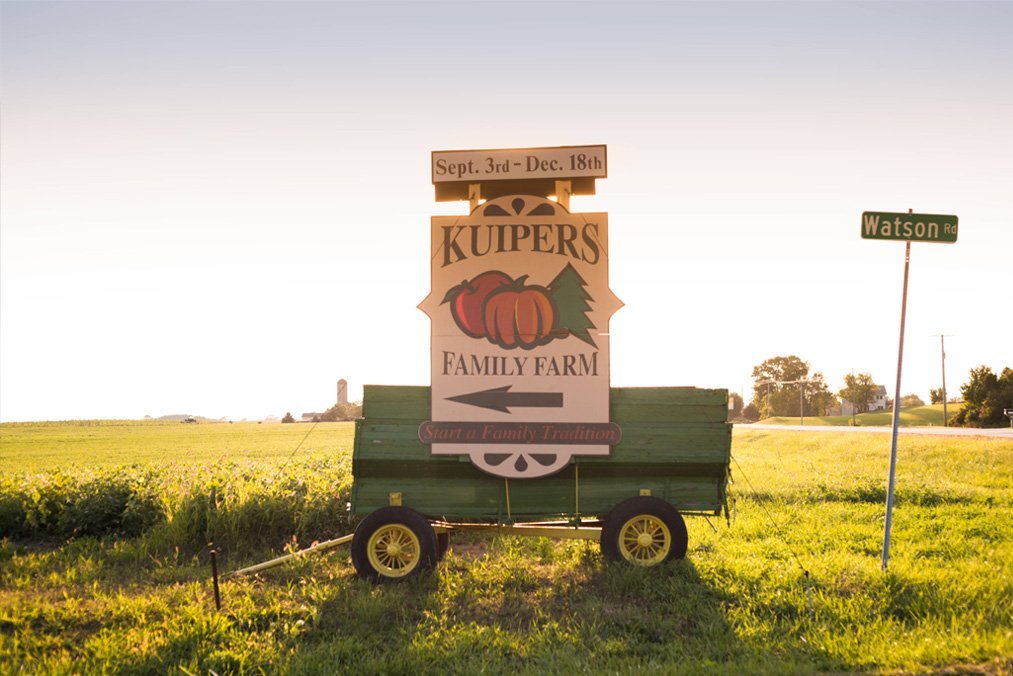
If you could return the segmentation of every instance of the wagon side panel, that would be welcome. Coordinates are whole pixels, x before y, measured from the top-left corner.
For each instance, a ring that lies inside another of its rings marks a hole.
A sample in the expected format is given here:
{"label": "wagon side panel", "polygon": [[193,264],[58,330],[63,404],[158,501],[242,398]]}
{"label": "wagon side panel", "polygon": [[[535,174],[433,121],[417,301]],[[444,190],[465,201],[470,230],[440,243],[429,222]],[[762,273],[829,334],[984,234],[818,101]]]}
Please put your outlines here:
{"label": "wagon side panel", "polygon": [[612,388],[611,393],[612,420],[624,430],[621,442],[613,447],[609,457],[580,457],[556,475],[542,479],[508,481],[482,473],[464,456],[432,456],[430,448],[418,439],[418,429],[430,412],[430,389],[425,387],[365,386],[363,420],[358,421],[353,459],[354,484],[352,514],[365,514],[391,503],[393,498],[433,518],[515,520],[604,515],[621,500],[646,492],[666,500],[683,512],[718,513],[725,502],[728,464],[730,460],[731,427],[727,422],[727,391],[691,388]]}

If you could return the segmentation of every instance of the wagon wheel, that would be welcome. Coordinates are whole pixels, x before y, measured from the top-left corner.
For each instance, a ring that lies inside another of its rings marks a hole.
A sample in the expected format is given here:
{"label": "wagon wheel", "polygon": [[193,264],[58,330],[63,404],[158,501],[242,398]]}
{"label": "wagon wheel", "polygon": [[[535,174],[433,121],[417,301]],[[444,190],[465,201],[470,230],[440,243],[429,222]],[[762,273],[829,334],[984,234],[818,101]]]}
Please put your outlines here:
{"label": "wagon wheel", "polygon": [[436,535],[430,523],[421,515],[406,507],[391,506],[379,509],[366,516],[356,529],[353,537],[351,549],[353,563],[359,576],[375,582],[388,582],[402,580],[416,575],[435,566],[438,556]]}
{"label": "wagon wheel", "polygon": [[687,550],[688,536],[684,520],[675,508],[665,501],[655,497],[641,496],[628,499],[616,506],[607,517],[602,529],[600,542],[603,554],[608,561],[624,561],[634,565],[646,567],[658,565],[668,560],[684,558]]}

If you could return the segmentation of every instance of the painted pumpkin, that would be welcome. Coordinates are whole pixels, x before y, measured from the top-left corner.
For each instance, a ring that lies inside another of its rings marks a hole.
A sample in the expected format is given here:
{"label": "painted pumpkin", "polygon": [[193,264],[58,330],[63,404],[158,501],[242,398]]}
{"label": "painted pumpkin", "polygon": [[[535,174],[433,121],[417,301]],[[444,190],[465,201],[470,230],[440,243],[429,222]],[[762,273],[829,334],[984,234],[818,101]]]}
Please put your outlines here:
{"label": "painted pumpkin", "polygon": [[482,338],[486,336],[483,313],[483,305],[488,296],[498,288],[512,283],[512,278],[501,271],[488,271],[474,277],[471,281],[466,280],[448,291],[442,303],[451,303],[451,314],[458,327],[467,335],[473,338]]}
{"label": "painted pumpkin", "polygon": [[507,349],[517,348],[529,349],[546,344],[554,339],[553,331],[557,318],[557,312],[548,289],[541,286],[523,286],[523,276],[513,284],[499,288],[489,295],[484,303],[483,312],[486,336],[492,343]]}

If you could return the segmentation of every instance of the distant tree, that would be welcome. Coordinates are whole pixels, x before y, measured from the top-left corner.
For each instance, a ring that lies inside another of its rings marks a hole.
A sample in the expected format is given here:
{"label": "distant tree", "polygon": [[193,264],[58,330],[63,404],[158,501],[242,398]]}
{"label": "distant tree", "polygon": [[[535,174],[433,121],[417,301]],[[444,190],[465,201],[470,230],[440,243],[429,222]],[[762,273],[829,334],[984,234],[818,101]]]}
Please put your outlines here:
{"label": "distant tree", "polygon": [[1008,424],[1008,420],[1003,413],[1004,409],[1013,408],[1013,369],[1005,367],[1000,375],[996,376],[989,367],[984,365],[971,369],[969,381],[961,386],[964,405],[954,418],[957,425],[969,427],[996,427]]}
{"label": "distant tree", "polygon": [[799,391],[802,387],[802,412],[806,415],[822,415],[834,404],[834,397],[828,390],[822,373],[816,372],[810,376],[810,364],[793,355],[769,358],[759,365],[755,366],[752,373],[754,379],[753,402],[761,417],[782,416],[800,416],[800,400]]}
{"label": "distant tree", "polygon": [[330,422],[337,421],[353,420],[362,417],[362,407],[361,403],[337,403],[320,416],[320,421]]}
{"label": "distant tree", "polygon": [[903,396],[901,399],[901,409],[906,408],[924,406],[925,402],[916,394],[909,394]]}
{"label": "distant tree", "polygon": [[941,387],[936,389],[930,389],[930,404],[939,404],[943,403],[943,391]]}
{"label": "distant tree", "polygon": [[744,402],[742,396],[732,391],[729,395],[729,406],[728,415],[729,419],[732,419],[741,417]]}
{"label": "distant tree", "polygon": [[294,418],[290,412],[287,412],[280,422],[285,423],[294,423],[295,419]]}
{"label": "distant tree", "polygon": [[856,375],[850,374],[844,375],[845,387],[838,392],[839,396],[853,405],[855,413],[863,413],[868,411],[871,404],[875,399],[878,388],[870,374],[864,373]]}
{"label": "distant tree", "polygon": [[751,403],[743,408],[741,417],[745,420],[750,421],[754,421],[759,420],[760,416],[759,411],[754,403]]}
{"label": "distant tree", "polygon": [[805,386],[805,400],[807,408],[806,413],[810,415],[828,415],[831,408],[837,404],[835,395],[829,391],[822,372],[815,372],[810,378],[808,383]]}
{"label": "distant tree", "polygon": [[795,381],[808,375],[809,365],[795,355],[771,357],[753,368],[752,375],[754,380],[753,403],[756,407],[761,418],[792,415],[798,415],[797,392],[789,390],[786,381]]}

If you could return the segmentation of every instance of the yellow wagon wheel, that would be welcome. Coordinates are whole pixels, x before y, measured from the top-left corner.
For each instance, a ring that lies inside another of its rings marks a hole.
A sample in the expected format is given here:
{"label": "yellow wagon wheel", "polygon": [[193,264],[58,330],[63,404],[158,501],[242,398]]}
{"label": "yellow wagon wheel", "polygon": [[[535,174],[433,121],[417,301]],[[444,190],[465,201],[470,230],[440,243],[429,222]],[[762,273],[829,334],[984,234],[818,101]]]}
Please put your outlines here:
{"label": "yellow wagon wheel", "polygon": [[409,578],[434,567],[438,559],[438,546],[435,532],[427,519],[410,508],[390,505],[368,514],[357,527],[353,536],[351,552],[353,564],[359,576],[377,582],[395,582]]}
{"label": "yellow wagon wheel", "polygon": [[391,578],[399,578],[411,574],[418,566],[421,560],[421,546],[418,538],[407,526],[400,524],[391,524],[380,528],[371,535],[367,544],[367,557],[373,568],[383,576]]}
{"label": "yellow wagon wheel", "polygon": [[672,547],[672,536],[670,530],[661,519],[650,514],[636,515],[621,526],[618,539],[618,548],[624,559],[636,565],[645,566],[652,566],[665,561]]}
{"label": "yellow wagon wheel", "polygon": [[638,496],[626,500],[614,507],[605,520],[602,528],[600,542],[603,555],[608,560],[646,567],[658,565],[672,559],[680,559],[685,557],[688,541],[687,531],[683,518],[671,504],[659,498],[650,496]]}

